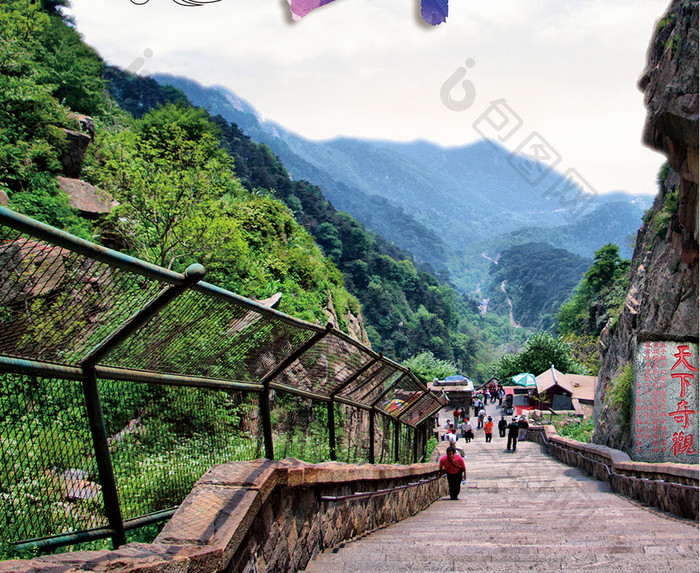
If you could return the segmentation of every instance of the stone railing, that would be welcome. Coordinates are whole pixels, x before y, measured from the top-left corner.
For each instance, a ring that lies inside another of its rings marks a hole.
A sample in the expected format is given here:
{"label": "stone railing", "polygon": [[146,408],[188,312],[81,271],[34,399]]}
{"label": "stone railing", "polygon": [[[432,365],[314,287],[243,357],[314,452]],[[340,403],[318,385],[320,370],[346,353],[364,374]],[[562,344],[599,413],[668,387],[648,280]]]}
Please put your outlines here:
{"label": "stone railing", "polygon": [[554,427],[550,425],[543,426],[530,426],[526,439],[543,444],[549,454],[568,465],[580,468],[597,479],[609,482],[613,491],[681,517],[698,520],[699,480],[700,472],[698,466],[686,464],[634,462],[626,453],[600,445],[584,443],[557,435]]}
{"label": "stone railing", "polygon": [[214,467],[203,476],[153,543],[129,543],[114,551],[72,552],[27,560],[0,562],[0,572],[42,572],[61,573],[78,570],[121,572],[183,572],[211,573],[224,570],[228,573],[259,573],[271,571],[295,572],[301,570],[318,552],[413,515],[447,493],[447,483],[435,463],[404,465],[350,465],[341,463],[307,464],[294,459],[288,459],[278,462],[264,460],[230,463]]}

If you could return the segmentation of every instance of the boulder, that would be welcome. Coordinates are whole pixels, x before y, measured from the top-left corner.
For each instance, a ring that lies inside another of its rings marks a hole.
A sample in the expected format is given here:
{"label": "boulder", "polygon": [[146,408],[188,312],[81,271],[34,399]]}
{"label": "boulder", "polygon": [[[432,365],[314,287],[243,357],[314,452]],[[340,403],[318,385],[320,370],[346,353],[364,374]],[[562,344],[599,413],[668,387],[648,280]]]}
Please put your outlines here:
{"label": "boulder", "polygon": [[84,156],[88,146],[92,139],[88,134],[81,133],[70,129],[62,128],[62,130],[65,135],[65,146],[61,161],[63,168],[63,173],[69,177],[77,177],[80,173]]}
{"label": "boulder", "polygon": [[81,132],[89,135],[91,140],[94,140],[95,134],[95,129],[94,122],[92,117],[74,112],[70,112],[68,115],[69,118],[75,120],[78,124]]}
{"label": "boulder", "polygon": [[81,213],[89,218],[93,218],[99,215],[107,213],[119,204],[108,193],[82,180],[59,176],[57,179],[59,188],[68,195],[71,207],[78,209]]}

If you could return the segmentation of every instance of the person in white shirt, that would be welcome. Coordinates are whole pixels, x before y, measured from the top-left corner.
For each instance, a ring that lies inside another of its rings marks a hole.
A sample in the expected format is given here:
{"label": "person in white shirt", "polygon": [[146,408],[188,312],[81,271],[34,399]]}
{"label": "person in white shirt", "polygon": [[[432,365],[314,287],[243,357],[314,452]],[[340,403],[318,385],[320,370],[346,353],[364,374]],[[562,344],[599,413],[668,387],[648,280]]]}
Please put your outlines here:
{"label": "person in white shirt", "polygon": [[463,422],[461,427],[466,443],[469,443],[474,436],[473,431],[473,427],[467,416]]}

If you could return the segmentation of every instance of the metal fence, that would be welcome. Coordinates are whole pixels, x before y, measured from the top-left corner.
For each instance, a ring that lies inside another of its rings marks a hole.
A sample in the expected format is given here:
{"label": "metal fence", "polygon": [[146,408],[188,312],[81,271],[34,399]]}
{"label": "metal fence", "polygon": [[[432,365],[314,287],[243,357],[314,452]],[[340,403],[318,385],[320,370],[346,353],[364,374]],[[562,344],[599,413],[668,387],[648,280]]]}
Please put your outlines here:
{"label": "metal fence", "polygon": [[333,328],[304,322],[201,281],[205,269],[195,264],[180,275],[85,241],[0,207],[0,545],[20,547],[53,547],[110,536],[116,546],[125,542],[125,531],[169,517],[205,470],[217,463],[249,459],[294,457],[313,462],[336,459],[353,463],[419,461],[425,454],[428,421],[445,404],[407,370]]}

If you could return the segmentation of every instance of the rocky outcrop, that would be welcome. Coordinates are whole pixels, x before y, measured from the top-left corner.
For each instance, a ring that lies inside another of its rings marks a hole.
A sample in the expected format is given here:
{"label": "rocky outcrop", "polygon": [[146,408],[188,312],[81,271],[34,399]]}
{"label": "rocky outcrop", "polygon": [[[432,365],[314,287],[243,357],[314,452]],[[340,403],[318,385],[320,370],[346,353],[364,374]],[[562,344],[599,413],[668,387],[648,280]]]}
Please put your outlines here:
{"label": "rocky outcrop", "polygon": [[647,340],[698,341],[698,1],[674,0],[658,24],[648,52],[648,65],[638,85],[644,92],[648,113],[643,132],[644,143],[665,154],[671,167],[661,177],[659,193],[638,234],[632,263],[628,295],[619,317],[608,322],[600,337],[601,368],[595,396],[596,429],[592,441],[623,450],[632,455],[630,421],[623,419],[620,407],[608,401],[611,387],[621,375],[626,365],[633,363],[633,354],[637,343]]}
{"label": "rocky outcrop", "polygon": [[647,66],[639,82],[640,89],[644,91],[647,116],[643,131],[643,143],[665,154],[670,165],[680,176],[678,216],[678,238],[681,242],[681,257],[683,262],[690,263],[698,258],[698,214],[697,209],[698,161],[698,0],[674,0],[663,18],[658,22],[656,35],[652,40],[647,56]]}
{"label": "rocky outcrop", "polygon": [[77,130],[65,128],[60,128],[65,136],[65,144],[61,160],[64,175],[71,177],[78,177],[82,168],[83,159],[86,151],[90,143],[94,140],[95,132],[94,123],[91,117],[71,112],[68,117],[74,121]]}
{"label": "rocky outcrop", "polygon": [[[371,348],[371,343],[366,332],[364,325],[364,320],[359,313],[356,317],[351,311],[347,311],[345,318],[348,328],[348,335],[353,339],[370,348]],[[330,323],[338,330],[342,330],[339,326],[339,322],[333,301],[332,295],[329,291],[328,296],[328,302],[324,311]]]}
{"label": "rocky outcrop", "polygon": [[89,135],[73,130],[63,128],[61,129],[65,136],[65,147],[61,159],[61,163],[63,167],[63,173],[69,177],[77,177],[81,169],[84,156],[91,139]]}
{"label": "rocky outcrop", "polygon": [[108,194],[108,193],[82,180],[63,177],[57,177],[59,188],[68,195],[70,206],[79,210],[84,217],[89,218],[95,218],[100,215],[107,213],[119,204]]}

